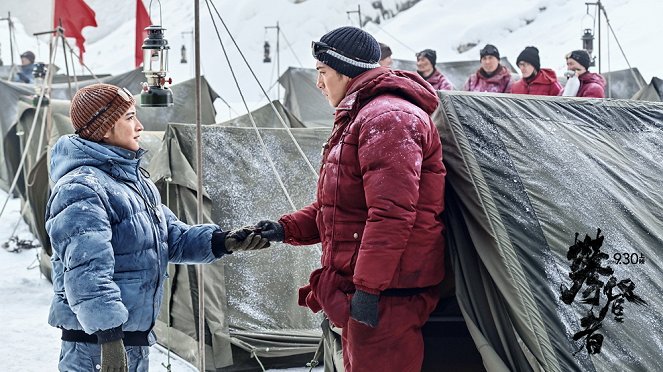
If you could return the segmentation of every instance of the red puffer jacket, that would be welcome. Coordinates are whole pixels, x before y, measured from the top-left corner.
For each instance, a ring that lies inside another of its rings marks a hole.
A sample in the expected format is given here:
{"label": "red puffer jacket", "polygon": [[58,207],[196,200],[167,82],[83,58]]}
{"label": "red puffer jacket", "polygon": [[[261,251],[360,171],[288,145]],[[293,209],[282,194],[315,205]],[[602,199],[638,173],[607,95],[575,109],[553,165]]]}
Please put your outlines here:
{"label": "red puffer jacket", "polygon": [[500,93],[511,93],[511,86],[512,82],[511,78],[511,74],[507,68],[500,65],[496,73],[489,78],[485,77],[481,72],[481,68],[476,72],[468,77],[464,85],[464,91]]}
{"label": "red puffer jacket", "polygon": [[579,76],[580,83],[580,87],[575,97],[600,98],[605,98],[605,80],[602,75],[596,73],[586,72]]}
{"label": "red puffer jacket", "polygon": [[282,217],[279,222],[285,227],[285,243],[299,245],[323,242],[322,268],[312,272],[310,284],[300,290],[300,304],[317,311],[322,308],[333,323],[342,327],[347,323],[349,312],[349,295],[356,288],[375,294],[394,288],[426,288],[440,283],[444,276],[444,227],[440,215],[444,208],[444,179],[446,171],[442,162],[442,150],[439,135],[429,115],[438,107],[438,99],[431,86],[415,73],[377,67],[351,80],[346,96],[337,107],[333,131],[324,147],[316,201],[299,211]]}
{"label": "red puffer jacket", "polygon": [[514,83],[512,86],[511,92],[515,94],[544,95],[545,96],[558,96],[563,89],[557,80],[556,74],[552,69],[542,68],[537,74],[532,81],[528,82],[524,78]]}
{"label": "red puffer jacket", "polygon": [[435,90],[454,90],[454,86],[436,67],[433,73],[427,78],[424,79],[432,85]]}

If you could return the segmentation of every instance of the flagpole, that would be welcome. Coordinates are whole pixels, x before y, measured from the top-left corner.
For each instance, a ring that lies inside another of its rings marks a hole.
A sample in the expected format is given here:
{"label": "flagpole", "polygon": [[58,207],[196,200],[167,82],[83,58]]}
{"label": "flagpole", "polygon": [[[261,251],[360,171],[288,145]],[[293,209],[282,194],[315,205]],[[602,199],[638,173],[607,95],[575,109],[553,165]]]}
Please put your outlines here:
{"label": "flagpole", "polygon": [[[202,153],[201,103],[200,39],[199,10],[199,0],[194,0],[194,49],[195,71],[196,90],[195,94],[196,108],[195,121],[196,119],[196,155],[197,191],[197,224],[203,223],[203,188],[202,165],[203,160]],[[198,367],[200,372],[205,372],[205,310],[204,301],[205,297],[204,288],[204,265],[198,263],[197,267],[198,297],[199,321],[198,326],[199,350]]]}

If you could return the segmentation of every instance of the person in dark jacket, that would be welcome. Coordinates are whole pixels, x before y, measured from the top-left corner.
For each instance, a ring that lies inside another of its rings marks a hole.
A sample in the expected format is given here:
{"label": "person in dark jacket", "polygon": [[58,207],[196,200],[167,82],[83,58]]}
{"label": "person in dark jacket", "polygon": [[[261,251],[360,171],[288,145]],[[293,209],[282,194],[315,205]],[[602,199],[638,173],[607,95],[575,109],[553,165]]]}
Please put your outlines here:
{"label": "person in dark jacket", "polygon": [[139,165],[145,151],[140,148],[139,140],[143,127],[137,118],[134,98],[126,89],[107,84],[95,84],[80,89],[72,99],[70,115],[76,134],[61,137],[52,149],[50,178],[55,184],[47,205],[46,228],[52,244],[52,277],[54,293],[48,320],[50,325],[62,329],[62,348],[58,367],[60,371],[148,371],[149,346],[156,341],[152,330],[160,309],[168,263],[210,263],[233,251],[264,248],[268,241],[246,228],[228,232],[213,224],[190,226],[183,223],[161,202],[158,190]]}
{"label": "person in dark jacket", "polygon": [[429,115],[438,107],[438,99],[431,85],[416,73],[379,67],[379,45],[371,35],[358,28],[342,27],[328,33],[312,46],[318,72],[317,86],[336,110],[333,131],[324,146],[315,202],[300,210],[281,216],[278,221],[259,221],[262,237],[295,245],[322,244],[321,267],[311,274],[309,284],[299,289],[299,304],[317,312],[322,310],[331,322],[342,329],[343,360],[346,372],[369,371],[413,371],[421,369],[423,358],[423,339],[420,331],[439,299],[439,285],[444,277],[444,227],[441,217],[444,206],[445,167],[442,162],[442,148],[439,135]]}
{"label": "person in dark jacket", "polygon": [[497,48],[491,44],[486,44],[480,51],[480,60],[481,66],[476,72],[469,76],[464,85],[463,90],[467,91],[480,92],[505,93],[510,93],[512,83],[511,74],[508,69],[500,64],[500,54]]}
{"label": "person in dark jacket", "polygon": [[[584,50],[575,50],[566,55],[566,60],[567,68],[570,73],[563,95],[568,96],[584,97],[589,98],[605,98],[605,79],[600,74],[594,73],[588,71],[591,61],[589,53]],[[573,79],[577,79],[579,82],[572,82]],[[570,88],[574,91],[569,92]]]}
{"label": "person in dark jacket", "polygon": [[35,59],[35,54],[31,51],[27,51],[20,55],[21,60],[21,64],[15,76],[14,77],[14,81],[18,82],[29,83],[34,83],[33,71]]}
{"label": "person in dark jacket", "polygon": [[522,78],[513,84],[511,92],[515,94],[541,95],[548,96],[557,96],[562,92],[562,87],[558,82],[556,74],[552,69],[540,67],[540,63],[539,52],[537,48],[532,46],[528,46],[517,57],[516,63],[522,74]]}
{"label": "person in dark jacket", "polygon": [[417,71],[426,81],[432,85],[435,90],[454,90],[453,84],[435,67],[436,61],[436,51],[431,49],[424,49],[424,50],[416,54],[417,64]]}

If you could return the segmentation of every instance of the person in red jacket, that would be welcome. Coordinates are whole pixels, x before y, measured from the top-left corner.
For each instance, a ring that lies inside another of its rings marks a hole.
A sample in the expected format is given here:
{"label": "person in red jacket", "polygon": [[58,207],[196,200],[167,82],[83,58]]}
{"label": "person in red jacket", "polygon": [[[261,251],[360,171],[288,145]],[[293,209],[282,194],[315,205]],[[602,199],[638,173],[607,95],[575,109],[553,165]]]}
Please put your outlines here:
{"label": "person in red jacket", "polygon": [[481,67],[473,74],[469,76],[464,85],[463,91],[502,93],[510,93],[512,84],[511,75],[508,69],[500,64],[500,55],[498,50],[494,45],[486,44],[480,51],[480,59]]}
{"label": "person in red jacket", "polygon": [[416,54],[417,62],[416,61],[417,73],[424,78],[427,82],[431,84],[435,90],[454,90],[453,84],[435,67],[436,61],[436,52],[431,49],[426,49]]}
{"label": "person in red jacket", "polygon": [[515,94],[543,95],[546,96],[557,96],[562,92],[562,87],[559,83],[555,72],[551,69],[540,67],[540,63],[539,52],[537,48],[532,46],[527,46],[518,56],[516,62],[522,74],[522,78],[513,84],[511,92]]}
{"label": "person in red jacket", "polygon": [[[605,79],[600,74],[588,72],[591,61],[589,53],[584,50],[575,50],[566,55],[567,68],[570,72],[575,72],[575,75],[570,75],[569,79],[565,88],[563,95],[568,96],[584,97],[589,98],[605,98]],[[579,84],[568,84],[575,78],[579,79]],[[578,91],[573,94],[576,88]]]}
{"label": "person in red jacket", "polygon": [[331,322],[342,329],[343,362],[346,372],[369,371],[420,371],[423,360],[423,341],[421,329],[438,302],[440,284],[444,277],[444,225],[440,215],[444,209],[445,168],[442,162],[442,148],[438,132],[430,116],[439,103],[435,90],[416,73],[379,67],[380,50],[377,41],[365,31],[352,27],[341,27],[328,33],[312,46],[318,72],[317,86],[336,110],[332,133],[324,145],[315,202],[298,211],[282,216],[277,222],[267,220],[258,222],[262,237],[295,245],[322,244],[321,267],[311,274],[309,284],[299,290],[299,303],[315,312],[322,310]]}

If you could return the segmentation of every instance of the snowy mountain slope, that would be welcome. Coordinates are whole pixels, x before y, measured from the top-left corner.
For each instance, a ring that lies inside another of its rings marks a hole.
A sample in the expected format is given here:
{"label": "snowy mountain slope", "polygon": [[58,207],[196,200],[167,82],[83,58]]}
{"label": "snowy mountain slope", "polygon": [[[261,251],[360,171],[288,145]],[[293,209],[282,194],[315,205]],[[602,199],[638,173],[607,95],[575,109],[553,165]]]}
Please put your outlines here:
{"label": "snowy mountain slope", "polygon": [[[421,0],[411,8],[377,24],[369,22],[365,28],[393,48],[395,58],[414,59],[414,52],[426,48],[437,49],[439,61],[478,59],[478,50],[486,43],[494,43],[513,63],[524,46],[535,45],[540,49],[542,65],[560,71],[564,70],[564,55],[571,50],[581,48],[582,29],[593,25],[594,7],[590,7],[588,16],[584,0],[503,0],[498,2],[483,0]],[[359,4],[364,17],[376,18],[379,13],[372,5],[372,0],[305,0],[242,1],[216,0],[214,4],[225,21],[265,89],[273,85],[277,77],[276,64],[276,33],[274,29],[265,30],[265,26],[275,26],[278,20],[281,31],[280,74],[289,66],[312,67],[314,62],[310,54],[310,42],[335,27],[358,23],[356,11]],[[97,13],[98,28],[85,28],[84,34],[88,39],[85,61],[97,73],[120,73],[133,68],[134,0],[86,0]],[[655,0],[604,0],[604,4],[613,27],[632,65],[639,68],[647,81],[654,75],[663,75],[659,62],[662,53],[657,35],[651,31],[663,13],[663,2]],[[163,23],[171,46],[170,69],[175,83],[193,76],[192,51],[193,1],[162,0]],[[235,111],[242,112],[239,96],[215,33],[205,2],[200,1],[202,70],[212,85],[227,101],[234,102]],[[29,33],[48,29],[47,0],[8,0],[0,4],[0,15],[10,9],[17,18],[18,40],[21,49],[39,49],[39,59],[45,59],[47,49],[44,36],[39,48]],[[224,43],[247,100],[267,102],[217,19]],[[607,41],[608,30],[604,22],[602,71],[622,69],[627,67],[614,39]],[[263,45],[266,40],[271,43],[273,63],[263,64]],[[394,11],[407,0],[383,0],[383,8]],[[6,37],[0,39],[3,60],[9,61]],[[179,64],[181,45],[187,48],[188,64]],[[158,20],[157,2],[152,3],[152,20]],[[6,35],[6,21],[0,24],[0,35]],[[26,9],[39,9],[32,15]],[[274,99],[276,88],[269,92]]]}

